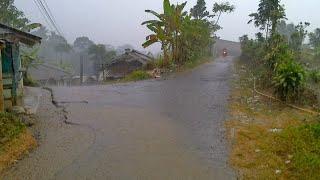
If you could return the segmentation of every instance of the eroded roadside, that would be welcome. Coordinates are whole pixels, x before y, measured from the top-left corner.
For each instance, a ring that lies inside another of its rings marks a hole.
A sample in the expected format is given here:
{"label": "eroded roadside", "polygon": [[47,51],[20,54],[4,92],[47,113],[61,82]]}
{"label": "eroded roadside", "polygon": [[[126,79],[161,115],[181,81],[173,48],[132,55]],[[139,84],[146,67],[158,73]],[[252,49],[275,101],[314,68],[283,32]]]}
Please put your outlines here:
{"label": "eroded roadside", "polygon": [[38,141],[39,147],[32,152],[27,157],[20,161],[7,171],[0,176],[1,179],[44,179],[50,179],[54,178],[56,173],[68,165],[89,148],[94,141],[94,133],[92,130],[85,127],[75,127],[65,123],[65,117],[64,113],[60,108],[56,108],[51,102],[51,96],[49,92],[43,89],[43,96],[40,103],[37,120],[31,130]]}

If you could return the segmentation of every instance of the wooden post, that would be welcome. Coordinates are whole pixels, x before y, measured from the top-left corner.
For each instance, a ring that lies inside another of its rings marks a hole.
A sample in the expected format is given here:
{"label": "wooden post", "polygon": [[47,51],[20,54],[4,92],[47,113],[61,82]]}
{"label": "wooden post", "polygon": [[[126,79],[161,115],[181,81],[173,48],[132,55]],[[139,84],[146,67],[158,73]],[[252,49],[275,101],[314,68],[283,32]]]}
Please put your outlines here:
{"label": "wooden post", "polygon": [[4,50],[5,45],[0,40],[0,112],[4,112],[4,99],[3,84],[2,68],[2,59],[1,52],[3,48]]}

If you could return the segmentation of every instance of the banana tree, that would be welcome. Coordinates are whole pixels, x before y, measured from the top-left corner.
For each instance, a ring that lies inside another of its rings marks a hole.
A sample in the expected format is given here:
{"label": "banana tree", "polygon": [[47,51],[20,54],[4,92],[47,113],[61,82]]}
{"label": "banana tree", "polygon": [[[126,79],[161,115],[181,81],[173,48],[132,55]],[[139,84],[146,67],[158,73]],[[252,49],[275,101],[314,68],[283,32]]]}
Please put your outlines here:
{"label": "banana tree", "polygon": [[[149,20],[142,23],[142,25],[146,25],[147,27],[152,33],[146,37],[146,42],[141,45],[145,48],[148,47],[160,41],[164,56],[164,63],[167,64],[169,63],[169,58],[168,53],[169,49],[170,37],[170,32],[167,23],[167,19],[165,15],[166,14],[160,14],[152,10],[146,10],[145,12],[149,13],[153,15],[158,18],[155,20]],[[168,8],[170,8],[170,2],[168,7],[168,4],[169,0],[164,0],[163,7],[164,5],[165,12],[163,13],[167,13]]]}
{"label": "banana tree", "polygon": [[163,13],[161,14],[151,10],[146,10],[146,12],[152,14],[158,18],[155,20],[151,20],[143,22],[142,25],[146,25],[148,29],[154,33],[146,37],[146,41],[143,45],[143,47],[147,47],[157,42],[161,42],[164,55],[164,60],[167,64],[169,60],[169,51],[171,50],[172,54],[172,58],[175,60],[179,59],[178,54],[178,48],[179,48],[178,44],[179,40],[178,40],[181,33],[181,29],[184,18],[188,13],[183,11],[183,10],[187,2],[180,4],[175,5],[171,5],[169,0],[163,0]]}
{"label": "banana tree", "polygon": [[39,59],[38,54],[39,49],[37,48],[32,49],[22,50],[21,57],[22,68],[23,67],[25,69],[24,76],[25,79],[29,79],[29,69],[33,67],[33,68],[37,68],[38,65],[42,63],[43,62]]}

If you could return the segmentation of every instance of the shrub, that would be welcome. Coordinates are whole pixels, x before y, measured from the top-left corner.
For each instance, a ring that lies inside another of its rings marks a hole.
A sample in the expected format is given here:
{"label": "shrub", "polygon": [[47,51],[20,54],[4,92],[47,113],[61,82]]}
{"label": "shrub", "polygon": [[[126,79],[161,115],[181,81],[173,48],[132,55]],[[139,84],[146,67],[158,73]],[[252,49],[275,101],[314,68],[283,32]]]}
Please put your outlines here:
{"label": "shrub", "polygon": [[14,115],[9,113],[0,113],[0,145],[2,145],[14,138],[21,133],[21,132],[25,127],[24,125],[17,116]]}
{"label": "shrub", "polygon": [[143,80],[151,78],[151,75],[144,71],[138,70],[139,71],[135,71],[128,75],[125,79],[127,81],[136,81]]}
{"label": "shrub", "polygon": [[293,61],[287,61],[289,62],[285,62],[281,63],[277,66],[275,75],[273,79],[273,81],[275,88],[275,92],[282,100],[286,100],[286,101],[299,96],[303,89],[305,84],[306,78],[306,72],[304,68],[299,64]]}
{"label": "shrub", "polygon": [[316,83],[319,83],[320,81],[320,71],[318,70],[312,70],[309,72],[309,76],[310,80],[311,80]]}

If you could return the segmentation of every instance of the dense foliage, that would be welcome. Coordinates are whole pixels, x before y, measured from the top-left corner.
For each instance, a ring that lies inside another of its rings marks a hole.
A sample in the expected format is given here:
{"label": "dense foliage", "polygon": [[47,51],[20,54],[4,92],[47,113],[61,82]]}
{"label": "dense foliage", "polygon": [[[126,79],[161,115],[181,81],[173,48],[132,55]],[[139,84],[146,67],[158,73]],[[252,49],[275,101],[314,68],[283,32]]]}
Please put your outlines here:
{"label": "dense foliage", "polygon": [[[182,64],[189,60],[193,60],[202,56],[210,54],[211,46],[214,41],[213,33],[219,29],[218,22],[223,12],[232,12],[235,8],[228,3],[214,4],[213,13],[211,16],[207,11],[205,5],[205,1],[199,0],[196,5],[192,8],[190,13],[184,10],[187,2],[175,5],[171,4],[169,0],[163,0],[163,13],[158,13],[152,10],[146,10],[147,13],[150,13],[156,17],[156,19],[143,22],[142,25],[146,25],[152,34],[146,37],[147,41],[143,45],[143,47],[147,47],[155,43],[161,43],[163,54],[164,64],[169,65],[171,60],[176,64]],[[209,18],[218,18],[213,21],[209,21]]]}
{"label": "dense foliage", "polygon": [[16,8],[14,4],[14,0],[1,0],[0,3],[0,22],[9,26],[25,31],[30,31],[41,26],[41,24],[37,23],[30,23],[30,21],[29,19],[25,17],[24,13]]}
{"label": "dense foliage", "polygon": [[281,99],[287,100],[300,97],[300,94],[301,96],[303,90],[306,77],[306,72],[304,68],[299,64],[293,61],[294,60],[289,60],[288,62],[282,63],[278,66],[276,72],[274,76],[273,81],[275,88],[275,92],[279,95]]}
{"label": "dense foliage", "polygon": [[[280,5],[280,0],[260,0],[258,11],[249,16],[253,18],[249,23],[254,22],[255,26],[259,27],[265,34],[259,32],[255,39],[249,39],[246,35],[240,38],[242,50],[242,57],[252,68],[253,75],[260,79],[262,81],[259,81],[264,87],[273,88],[276,95],[280,98],[287,101],[294,101],[303,95],[306,87],[307,78],[309,77],[317,81],[317,73],[308,73],[308,63],[305,61],[306,55],[316,57],[317,53],[311,51],[316,51],[317,48],[311,49],[303,44],[308,34],[306,28],[311,24],[303,21],[296,25],[292,23],[288,24],[284,21],[285,15],[284,6]],[[313,47],[317,47],[317,31],[308,35],[314,39],[309,41]]]}

